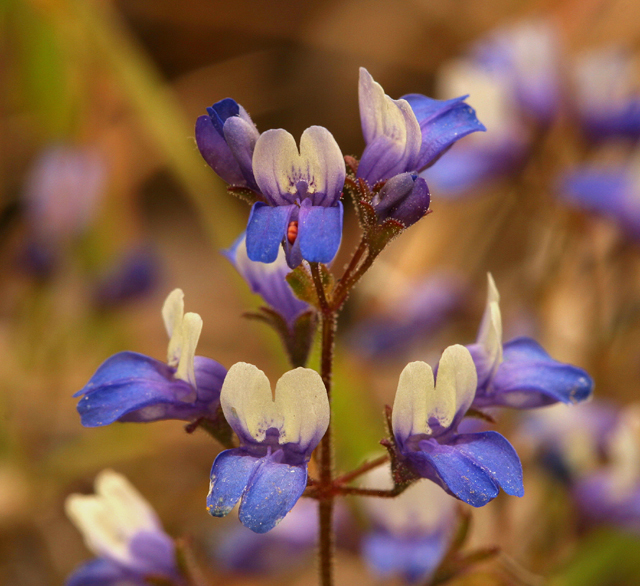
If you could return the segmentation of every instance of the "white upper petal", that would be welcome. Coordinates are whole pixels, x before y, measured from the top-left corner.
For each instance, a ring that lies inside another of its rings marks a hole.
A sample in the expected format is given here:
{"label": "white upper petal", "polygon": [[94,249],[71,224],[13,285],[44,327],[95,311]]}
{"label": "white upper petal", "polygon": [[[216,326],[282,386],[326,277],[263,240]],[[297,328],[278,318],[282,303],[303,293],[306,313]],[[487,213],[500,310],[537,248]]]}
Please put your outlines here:
{"label": "white upper petal", "polygon": [[[169,338],[167,363],[176,369],[175,377],[185,381],[195,388],[196,384],[194,370],[194,358],[197,345],[202,329],[203,322],[200,316],[195,313],[184,314],[184,292],[180,289],[175,289],[169,294],[163,306],[162,315]],[[196,396],[189,396],[184,399],[188,401],[194,400]]]}
{"label": "white upper petal", "polygon": [[156,514],[148,503],[125,477],[110,470],[105,470],[98,475],[95,482],[96,495],[71,494],[65,502],[65,509],[69,518],[83,534],[87,547],[99,556],[107,556],[125,563],[130,560],[129,541],[140,531],[162,531]]}
{"label": "white upper petal", "polygon": [[180,346],[182,336],[181,332],[182,322],[184,311],[184,294],[182,290],[178,288],[172,291],[167,297],[162,308],[162,313],[163,319],[167,333],[170,339],[168,347],[168,356],[167,361],[169,365],[176,366],[179,360],[181,350]]}
{"label": "white upper petal", "polygon": [[363,135],[367,145],[379,136],[387,136],[399,144],[406,145],[406,150],[419,151],[421,144],[421,130],[415,114],[407,101],[402,99],[394,100],[386,95],[381,85],[374,81],[372,77],[366,69],[360,67],[359,90],[359,105]]}
{"label": "white upper petal", "polygon": [[269,380],[263,372],[253,365],[245,363],[237,363],[230,368],[223,384],[220,400],[226,419],[240,436],[248,436],[259,442],[264,440],[267,429],[274,428],[279,431],[279,443],[298,443],[304,448],[314,441],[319,441],[326,430],[329,422],[329,405],[324,385],[318,373],[310,369],[300,368],[285,373],[276,384],[275,398],[273,397]]}
{"label": "white upper petal", "polygon": [[492,276],[488,273],[488,286],[487,301],[484,313],[478,333],[477,342],[483,349],[490,364],[492,364],[491,373],[493,374],[503,360],[502,329],[501,313],[499,304],[500,298],[498,291]]}
{"label": "white upper petal", "polygon": [[393,407],[392,422],[394,433],[403,440],[414,434],[424,434],[431,435],[433,431],[430,426],[430,420],[435,420],[443,428],[449,428],[458,412],[467,410],[475,395],[477,380],[475,365],[469,351],[461,345],[454,345],[445,349],[438,367],[438,377],[435,386],[432,368],[424,362],[410,362],[401,373]]}
{"label": "white upper petal", "polygon": [[[363,497],[361,501],[374,521],[392,534],[399,537],[410,536],[427,535],[454,521],[456,508],[456,499],[445,493],[443,489],[434,483],[425,479],[417,482],[395,498],[376,499]],[[372,470],[362,477],[361,486],[372,489],[389,489],[393,488],[390,466],[381,466]]]}
{"label": "white upper petal", "polygon": [[300,153],[292,135],[284,129],[274,129],[264,132],[257,140],[253,156],[253,169],[256,181],[260,189],[265,195],[276,203],[281,204],[282,196],[292,198],[284,203],[293,203],[297,190],[297,183],[304,180],[308,185],[308,194],[322,193],[332,197],[339,193],[343,185],[346,171],[341,151],[335,139],[327,129],[319,126],[312,126],[303,132],[300,142]]}

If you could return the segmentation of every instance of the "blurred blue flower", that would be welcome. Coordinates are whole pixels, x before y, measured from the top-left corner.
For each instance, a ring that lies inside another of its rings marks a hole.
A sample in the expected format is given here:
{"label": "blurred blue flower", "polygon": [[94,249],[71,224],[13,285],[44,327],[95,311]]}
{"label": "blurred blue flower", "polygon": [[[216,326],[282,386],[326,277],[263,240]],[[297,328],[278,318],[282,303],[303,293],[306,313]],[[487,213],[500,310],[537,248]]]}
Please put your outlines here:
{"label": "blurred blue flower", "polygon": [[482,184],[513,172],[520,168],[525,158],[530,139],[530,131],[525,124],[513,93],[510,81],[504,74],[487,68],[482,62],[472,58],[462,58],[448,62],[439,72],[438,83],[440,95],[449,96],[465,92],[469,94],[469,100],[488,129],[486,133],[474,134],[453,148],[439,163],[422,174],[438,196],[450,199],[473,194],[475,189]]}
{"label": "blurred blue flower", "polygon": [[340,199],[346,174],[345,165],[341,151],[334,138],[328,130],[319,126],[312,126],[302,133],[299,152],[292,134],[282,129],[270,130],[262,134],[256,143],[253,158],[253,170],[257,184],[267,203],[258,202],[253,205],[249,219],[246,234],[246,245],[248,257],[254,261],[269,263],[276,261],[280,244],[284,244],[287,263],[293,269],[303,261],[330,263],[337,253],[342,238],[343,207]]}
{"label": "blurred blue flower", "polygon": [[24,195],[25,214],[28,227],[28,242],[23,260],[28,268],[38,275],[47,276],[51,271],[64,245],[84,232],[97,214],[106,186],[107,171],[105,161],[97,149],[89,147],[75,147],[68,145],[58,144],[46,148],[33,163],[26,180]]}
{"label": "blurred blue flower", "polygon": [[[431,482],[424,480],[417,482],[394,499],[381,499],[361,498],[362,502],[373,523],[372,531],[364,536],[362,546],[364,558],[370,568],[381,578],[399,576],[407,583],[426,583],[437,568],[444,557],[451,541],[456,519],[456,501]],[[393,485],[390,469],[384,466],[373,470],[363,477],[363,487],[373,489],[391,489]]]}
{"label": "blurred blue flower", "polygon": [[419,172],[430,166],[459,139],[471,133],[486,129],[476,118],[475,111],[464,102],[466,96],[444,101],[435,100],[419,94],[409,94],[396,101],[385,94],[380,84],[376,83],[366,69],[360,68],[359,99],[361,123],[366,146],[359,163],[357,175],[366,180],[372,186],[378,182],[406,172]]}
{"label": "blurred blue flower", "polygon": [[99,368],[84,388],[73,396],[80,397],[77,407],[83,425],[89,427],[103,426],[117,421],[126,422],[147,422],[165,419],[193,420],[201,418],[215,419],[218,410],[220,390],[227,370],[214,360],[194,355],[202,327],[200,315],[193,313],[184,314],[183,292],[177,288],[167,297],[162,312],[165,325],[170,338],[167,363],[133,352],[121,352],[107,359]]}
{"label": "blurred blue flower", "polygon": [[624,137],[635,139],[640,138],[640,85],[637,74],[637,65],[632,55],[622,47],[611,46],[603,49],[597,49],[581,54],[577,59],[574,66],[575,94],[575,107],[586,132],[592,139],[602,139],[616,137]]}
{"label": "blurred blue flower", "polygon": [[98,557],[76,569],[66,582],[66,586],[116,586],[124,584],[143,586],[148,583],[149,578],[168,580],[175,585],[183,583],[178,571],[173,540],[163,530],[157,516],[149,504],[128,481],[125,477],[110,470],[104,470],[95,479],[95,495],[71,494],[65,504],[67,515],[82,533],[86,544]]}
{"label": "blurred blue flower", "polygon": [[254,366],[246,363],[237,363],[229,369],[222,388],[220,399],[225,418],[240,439],[240,447],[222,451],[212,465],[210,489],[207,499],[207,510],[212,516],[222,517],[227,515],[240,500],[239,519],[244,526],[257,533],[264,533],[274,528],[292,508],[305,490],[307,482],[307,464],[313,451],[327,430],[330,415],[326,389],[319,374],[311,369],[299,368],[285,373],[277,382],[274,396],[268,379],[264,373]]}
{"label": "blurred blue flower", "polygon": [[280,248],[276,260],[270,264],[263,263],[250,260],[247,254],[245,233],[243,233],[228,250],[222,252],[248,284],[252,292],[259,294],[267,304],[282,316],[291,328],[299,315],[310,308],[308,304],[298,299],[294,294],[286,280],[286,275],[291,271],[286,262],[284,250]]}
{"label": "blurred blue flower", "polygon": [[526,409],[539,407],[558,402],[573,404],[587,400],[593,392],[594,382],[585,370],[580,368],[559,362],[550,357],[539,344],[530,338],[524,337],[517,338],[503,345],[502,340],[502,323],[499,302],[499,294],[491,275],[488,275],[488,294],[486,307],[476,343],[468,346],[476,366],[478,377],[478,386],[472,406],[477,408],[500,406]]}
{"label": "blurred blue flower", "polygon": [[221,568],[244,573],[281,573],[298,565],[314,550],[318,536],[318,502],[311,499],[300,499],[282,522],[266,534],[255,533],[241,525],[223,531],[222,539],[215,551],[216,564]]}
{"label": "blurred blue flower", "polygon": [[635,239],[640,238],[640,174],[633,159],[625,164],[612,165],[608,167],[585,166],[577,168],[561,177],[559,184],[559,195],[561,199],[572,204],[585,211],[610,218],[618,224],[629,236]]}
{"label": "blurred blue flower", "polygon": [[381,314],[365,320],[357,325],[349,337],[351,344],[357,352],[367,358],[383,359],[403,351],[413,344],[430,339],[448,320],[455,311],[460,308],[464,295],[464,285],[458,275],[444,272],[433,274],[423,280],[406,284],[404,293],[392,299],[389,294],[389,287],[396,291],[402,287],[388,270],[383,270],[379,278],[385,287],[377,287],[386,293],[381,301],[386,302],[387,306]]}
{"label": "blurred blue flower", "polygon": [[195,129],[196,142],[203,158],[222,179],[233,186],[247,187],[256,191],[257,187],[252,168],[252,158],[256,142],[260,134],[252,120],[243,107],[230,98],[226,98],[216,103],[211,107],[207,109],[208,114],[197,118]]}
{"label": "blurred blue flower", "polygon": [[468,349],[456,344],[445,350],[439,363],[436,382],[431,367],[423,362],[413,362],[407,365],[400,376],[392,413],[393,432],[400,452],[416,473],[440,485],[446,492],[475,507],[483,506],[498,495],[500,487],[509,495],[523,496],[522,467],[516,451],[503,436],[493,431],[459,434],[456,429],[472,403],[477,385],[476,369]]}
{"label": "blurred blue flower", "polygon": [[102,276],[93,287],[93,299],[96,306],[103,309],[111,308],[144,296],[153,291],[158,284],[160,269],[160,261],[156,253],[148,247],[141,247],[129,250],[116,266]]}
{"label": "blurred blue flower", "polygon": [[483,67],[508,81],[511,91],[524,113],[532,117],[541,123],[549,123],[558,112],[561,101],[561,50],[558,32],[551,22],[540,19],[519,22],[509,26],[495,30],[486,38],[476,43],[471,52],[474,60]]}

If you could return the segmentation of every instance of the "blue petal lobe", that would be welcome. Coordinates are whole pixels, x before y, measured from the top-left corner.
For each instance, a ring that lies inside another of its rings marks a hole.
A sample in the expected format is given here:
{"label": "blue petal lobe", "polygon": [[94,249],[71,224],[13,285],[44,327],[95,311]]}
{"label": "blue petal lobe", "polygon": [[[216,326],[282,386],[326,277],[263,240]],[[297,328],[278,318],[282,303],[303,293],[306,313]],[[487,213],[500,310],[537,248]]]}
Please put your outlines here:
{"label": "blue petal lobe", "polygon": [[342,235],[343,213],[343,204],[339,201],[337,206],[333,207],[309,206],[302,205],[299,211],[299,221],[298,238],[301,252],[304,259],[310,262],[330,263],[336,255],[340,245]]}
{"label": "blue petal lobe", "polygon": [[208,165],[224,180],[228,183],[235,185],[246,185],[245,179],[239,165],[229,147],[225,139],[216,129],[210,116],[201,116],[196,120],[195,133],[196,143],[201,154]]}
{"label": "blue petal lobe", "polygon": [[136,568],[140,573],[145,574],[168,576],[173,576],[177,574],[175,547],[173,540],[167,535],[160,531],[141,531],[134,535],[129,543],[129,551],[132,557],[135,561]]}
{"label": "blue petal lobe", "polygon": [[145,583],[142,576],[137,575],[106,559],[98,558],[86,563],[77,568],[69,577],[66,582],[66,586],[116,586],[123,583],[143,586]]}
{"label": "blue petal lobe", "polygon": [[466,96],[460,97],[445,101],[435,100],[419,94],[410,94],[402,97],[408,101],[415,113],[421,128],[422,136],[422,143],[416,166],[419,172],[430,166],[459,139],[473,132],[486,130],[483,124],[478,121],[475,110],[464,102]]}
{"label": "blue petal lobe", "polygon": [[483,506],[496,497],[501,486],[508,495],[521,496],[525,493],[522,482],[522,468],[518,455],[506,439],[495,431],[458,435],[448,444],[439,444],[434,439],[419,441],[421,451],[408,454],[420,474],[434,481],[455,497],[475,507]]}
{"label": "blue petal lobe", "polygon": [[447,540],[442,532],[427,536],[401,537],[380,531],[365,536],[362,545],[364,557],[369,565],[382,577],[387,577],[395,575],[403,577],[407,583],[425,582],[441,562],[447,547]]}
{"label": "blue petal lobe", "polygon": [[307,464],[293,465],[278,461],[281,450],[272,455],[260,459],[260,466],[256,468],[248,484],[239,509],[239,518],[244,526],[257,533],[264,533],[275,527],[293,507],[305,490],[307,481]]}
{"label": "blue petal lobe", "polygon": [[487,398],[478,397],[479,403],[500,405],[518,408],[535,408],[559,402],[573,404],[581,402],[589,398],[593,392],[594,382],[585,370],[578,367],[562,363],[551,358],[537,342],[530,338],[522,337],[511,341],[504,345],[504,361],[499,367],[488,389]]}
{"label": "blue petal lobe", "polygon": [[223,517],[229,513],[240,499],[256,467],[260,465],[261,459],[250,455],[241,447],[220,452],[214,461],[211,471],[210,487],[207,499],[207,510],[212,516]]}
{"label": "blue petal lobe", "polygon": [[285,236],[290,217],[295,205],[273,207],[258,201],[253,206],[249,219],[246,234],[246,240],[247,254],[250,260],[265,263],[271,263],[275,261],[278,255],[280,245]]}

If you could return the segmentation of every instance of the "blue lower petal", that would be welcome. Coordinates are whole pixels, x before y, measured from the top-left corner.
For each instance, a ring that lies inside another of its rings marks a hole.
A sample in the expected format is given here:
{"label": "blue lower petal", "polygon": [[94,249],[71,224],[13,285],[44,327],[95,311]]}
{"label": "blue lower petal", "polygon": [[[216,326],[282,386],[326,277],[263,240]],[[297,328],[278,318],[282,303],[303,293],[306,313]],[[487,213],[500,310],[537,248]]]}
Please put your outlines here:
{"label": "blue lower petal", "polygon": [[594,382],[585,370],[571,365],[562,363],[551,358],[538,343],[531,339],[523,337],[514,340],[504,345],[504,359],[488,387],[484,396],[479,392],[474,403],[478,406],[498,405],[519,408],[532,408],[544,406],[558,402],[573,404],[581,402],[589,398],[593,392]]}
{"label": "blue lower petal", "polygon": [[279,248],[286,234],[290,216],[294,210],[295,205],[283,206],[270,206],[261,202],[256,202],[252,208],[246,231],[246,246],[249,259],[257,262],[270,263],[274,262],[278,256]]}
{"label": "blue lower petal", "polygon": [[261,459],[248,454],[240,447],[220,452],[214,461],[211,471],[210,487],[207,499],[207,510],[212,516],[223,517],[230,512],[240,499],[251,478],[255,468],[260,465]]}
{"label": "blue lower petal", "polygon": [[305,260],[312,262],[330,263],[336,255],[340,245],[342,235],[343,215],[343,204],[339,201],[337,206],[332,207],[312,206],[301,206],[299,213],[299,225],[298,238],[302,255]]}
{"label": "blue lower petal", "polygon": [[291,465],[277,461],[281,451],[271,456],[261,458],[259,467],[255,469],[243,496],[239,511],[239,518],[243,525],[257,533],[264,533],[275,527],[293,507],[305,490],[307,482],[307,464]]}
{"label": "blue lower petal", "polygon": [[448,541],[442,531],[425,537],[410,537],[402,538],[380,531],[365,536],[362,544],[363,556],[371,568],[383,578],[395,575],[403,577],[407,583],[426,582],[429,576],[437,569],[447,549]]}
{"label": "blue lower petal", "polygon": [[478,121],[475,110],[464,102],[467,96],[460,97],[445,101],[437,100],[418,94],[410,94],[403,97],[409,102],[420,124],[422,135],[422,143],[416,167],[418,171],[422,170],[431,165],[459,139],[473,132],[486,130],[483,124]]}
{"label": "blue lower petal", "polygon": [[137,575],[106,559],[98,558],[86,563],[77,568],[69,577],[66,582],[66,586],[116,586],[122,584],[138,585],[144,586],[146,583],[141,575]]}
{"label": "blue lower petal", "polygon": [[202,357],[196,357],[194,361],[198,389],[194,390],[187,382],[174,378],[174,369],[162,362],[134,352],[121,352],[111,357],[101,365],[85,387],[74,396],[81,396],[77,407],[83,426],[92,427],[107,425],[116,421],[145,422],[167,419],[191,420],[201,417],[215,417],[217,409],[220,389],[227,370],[215,361]]}
{"label": "blue lower petal", "polygon": [[406,453],[421,475],[434,481],[455,497],[475,507],[483,506],[498,495],[500,486],[508,495],[523,496],[522,469],[518,455],[506,439],[497,432],[490,431],[481,433],[463,434],[454,437],[449,444],[439,444],[435,439],[424,440],[419,443],[421,451]]}

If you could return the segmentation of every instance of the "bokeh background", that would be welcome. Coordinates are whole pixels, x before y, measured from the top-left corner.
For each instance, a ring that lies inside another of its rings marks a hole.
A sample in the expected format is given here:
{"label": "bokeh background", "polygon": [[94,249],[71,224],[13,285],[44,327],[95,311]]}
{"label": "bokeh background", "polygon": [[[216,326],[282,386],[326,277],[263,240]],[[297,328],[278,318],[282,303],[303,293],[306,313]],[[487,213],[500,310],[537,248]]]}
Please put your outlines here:
{"label": "bokeh background", "polygon": [[[0,480],[0,583],[19,586],[59,584],[88,554],[79,534],[64,515],[63,500],[70,492],[90,492],[95,473],[108,466],[126,474],[156,508],[169,534],[192,538],[196,555],[205,561],[232,520],[211,519],[204,510],[210,465],[220,447],[204,433],[186,434],[178,421],[82,429],[73,397],[105,358],[125,348],[163,359],[167,345],[159,308],[175,286],[185,290],[187,309],[201,314],[205,324],[198,352],[229,366],[238,361],[253,362],[275,380],[287,367],[277,339],[264,325],[241,318],[243,312],[260,304],[218,250],[229,246],[245,226],[248,207],[231,196],[197,152],[193,123],[214,102],[231,95],[248,110],[260,130],[283,127],[296,136],[313,123],[331,130],[345,154],[359,155],[363,148],[357,102],[358,66],[365,66],[393,98],[412,92],[438,96],[439,71],[492,29],[525,19],[543,18],[557,26],[562,42],[560,59],[568,66],[580,51],[616,43],[635,53],[640,47],[640,3],[625,0],[568,0],[549,2],[447,0],[233,1],[184,0],[4,0],[0,5]],[[558,172],[596,156],[619,163],[634,149],[628,141],[602,154],[581,139],[566,108],[544,129],[527,159],[514,171],[477,185],[454,200],[432,188],[432,213],[390,246],[346,306],[340,325],[335,416],[338,466],[345,471],[374,450],[383,433],[382,406],[392,401],[400,369],[411,359],[435,360],[446,344],[473,342],[484,304],[486,271],[492,271],[501,292],[506,335],[533,334],[555,358],[585,367],[595,379],[597,396],[624,405],[636,400],[640,377],[640,247],[614,220],[590,215],[557,199]],[[640,541],[628,533],[578,527],[568,495],[532,465],[525,470],[525,498],[502,496],[477,514],[471,538],[476,545],[501,545],[505,556],[459,581],[466,584],[638,584]],[[400,343],[381,354],[368,349],[362,323],[399,318],[404,301],[433,273],[454,280],[457,300],[444,323],[427,322],[418,336],[399,330]],[[285,574],[252,576],[220,574],[212,562],[212,579],[231,584],[314,584],[313,555]],[[376,584],[358,557],[356,537],[338,555],[338,583]],[[335,267],[345,262],[358,237],[358,226],[348,206],[343,245]],[[517,444],[519,416],[506,413],[499,426]],[[46,163],[55,170],[42,179]]]}

